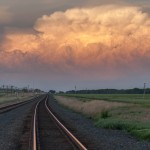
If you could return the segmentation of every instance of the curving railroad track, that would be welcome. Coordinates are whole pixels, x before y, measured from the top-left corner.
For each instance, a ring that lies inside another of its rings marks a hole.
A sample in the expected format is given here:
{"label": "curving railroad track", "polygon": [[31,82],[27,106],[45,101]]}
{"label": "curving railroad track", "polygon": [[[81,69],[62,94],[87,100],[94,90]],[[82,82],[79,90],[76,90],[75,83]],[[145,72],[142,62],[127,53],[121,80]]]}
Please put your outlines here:
{"label": "curving railroad track", "polygon": [[27,104],[31,105],[33,104],[32,108],[30,112],[27,117],[27,119],[24,123],[25,130],[20,140],[20,144],[19,142],[17,150],[28,150],[26,149],[35,150],[50,150],[54,149],[59,150],[87,150],[87,149],[70,131],[59,121],[58,116],[56,118],[56,116],[48,104],[48,95],[41,95],[26,101],[17,103],[3,107],[0,108],[0,114],[11,111],[21,108]]}
{"label": "curving railroad track", "polygon": [[52,149],[61,150],[87,150],[87,148],[70,132],[58,119],[50,109],[47,102],[48,100],[48,96],[45,96],[44,98],[37,103],[34,111],[34,115],[32,140],[32,145],[30,148],[30,149],[35,150],[48,150]]}

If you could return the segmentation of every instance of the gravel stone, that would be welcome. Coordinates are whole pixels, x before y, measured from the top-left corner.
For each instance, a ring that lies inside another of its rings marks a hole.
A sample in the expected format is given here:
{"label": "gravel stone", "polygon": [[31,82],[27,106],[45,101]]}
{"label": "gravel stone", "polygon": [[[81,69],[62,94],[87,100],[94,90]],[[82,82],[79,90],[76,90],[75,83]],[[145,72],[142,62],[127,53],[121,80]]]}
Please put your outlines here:
{"label": "gravel stone", "polygon": [[0,114],[0,150],[16,150],[19,144],[23,128],[23,124],[26,117],[32,107],[35,103],[35,101],[30,103],[29,103],[17,108],[7,112]]}

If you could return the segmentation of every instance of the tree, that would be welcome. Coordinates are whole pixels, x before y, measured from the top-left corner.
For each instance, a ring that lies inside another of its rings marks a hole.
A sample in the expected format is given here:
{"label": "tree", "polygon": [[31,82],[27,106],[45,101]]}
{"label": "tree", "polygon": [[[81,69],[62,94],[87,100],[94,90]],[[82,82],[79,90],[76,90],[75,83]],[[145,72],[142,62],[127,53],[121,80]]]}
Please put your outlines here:
{"label": "tree", "polygon": [[63,91],[59,91],[59,94],[64,94],[64,92]]}
{"label": "tree", "polygon": [[55,94],[57,92],[54,90],[49,90],[50,95],[51,94]]}

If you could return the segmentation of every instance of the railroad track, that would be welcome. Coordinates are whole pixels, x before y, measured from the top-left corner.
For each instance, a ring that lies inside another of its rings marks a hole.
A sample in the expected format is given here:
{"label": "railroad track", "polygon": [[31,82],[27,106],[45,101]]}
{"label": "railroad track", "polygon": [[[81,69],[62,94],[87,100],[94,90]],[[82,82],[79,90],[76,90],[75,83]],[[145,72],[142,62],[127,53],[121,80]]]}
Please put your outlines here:
{"label": "railroad track", "polygon": [[45,98],[39,101],[36,105],[34,113],[33,130],[33,134],[32,139],[33,137],[32,145],[30,148],[30,149],[35,150],[48,150],[52,149],[61,150],[87,150],[87,148],[70,132],[56,117],[52,112],[49,107],[47,102],[48,100],[48,96],[45,97]]}
{"label": "railroad track", "polygon": [[21,102],[20,102],[13,104],[8,105],[0,108],[0,114],[3,113],[10,111],[17,108],[21,106],[29,103],[33,101],[38,99],[40,97],[36,97],[34,98],[33,98],[29,100]]}

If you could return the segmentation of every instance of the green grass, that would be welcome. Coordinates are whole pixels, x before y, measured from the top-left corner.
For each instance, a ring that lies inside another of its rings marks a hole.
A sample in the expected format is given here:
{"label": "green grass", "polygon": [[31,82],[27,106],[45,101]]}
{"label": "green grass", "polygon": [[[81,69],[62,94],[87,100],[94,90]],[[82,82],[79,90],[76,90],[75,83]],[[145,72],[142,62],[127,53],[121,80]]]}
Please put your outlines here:
{"label": "green grass", "polygon": [[109,117],[110,115],[108,110],[103,110],[101,113],[101,118],[103,118],[104,119]]}
{"label": "green grass", "polygon": [[138,138],[142,139],[150,141],[150,129],[140,129],[138,130],[133,130],[131,133],[137,137],[140,137]]}
{"label": "green grass", "polygon": [[[150,112],[148,108],[140,107],[142,106],[138,106],[132,105],[134,106],[128,106],[120,107],[109,110],[106,111],[107,115],[103,115],[106,113],[104,112],[102,112],[93,117],[94,122],[96,126],[104,128],[111,129],[124,130],[128,132],[132,135],[140,139],[150,141],[150,122],[149,118],[150,116]],[[104,117],[105,116],[107,117]]]}
{"label": "green grass", "polygon": [[114,102],[112,101],[119,102],[129,103],[136,104],[140,104],[146,107],[150,107],[150,94],[145,94],[145,96],[143,100],[143,95],[141,94],[64,94],[64,96],[76,97],[81,99],[83,101],[94,100],[92,99],[101,100],[111,101]]}
{"label": "green grass", "polygon": [[141,139],[145,140],[150,141],[150,121],[149,123],[147,122],[143,123],[139,122],[135,122],[124,120],[113,118],[112,117],[104,118],[98,117],[100,118],[95,119],[95,124],[98,128],[99,127],[110,129],[125,130],[127,131],[132,135],[140,139]]}

